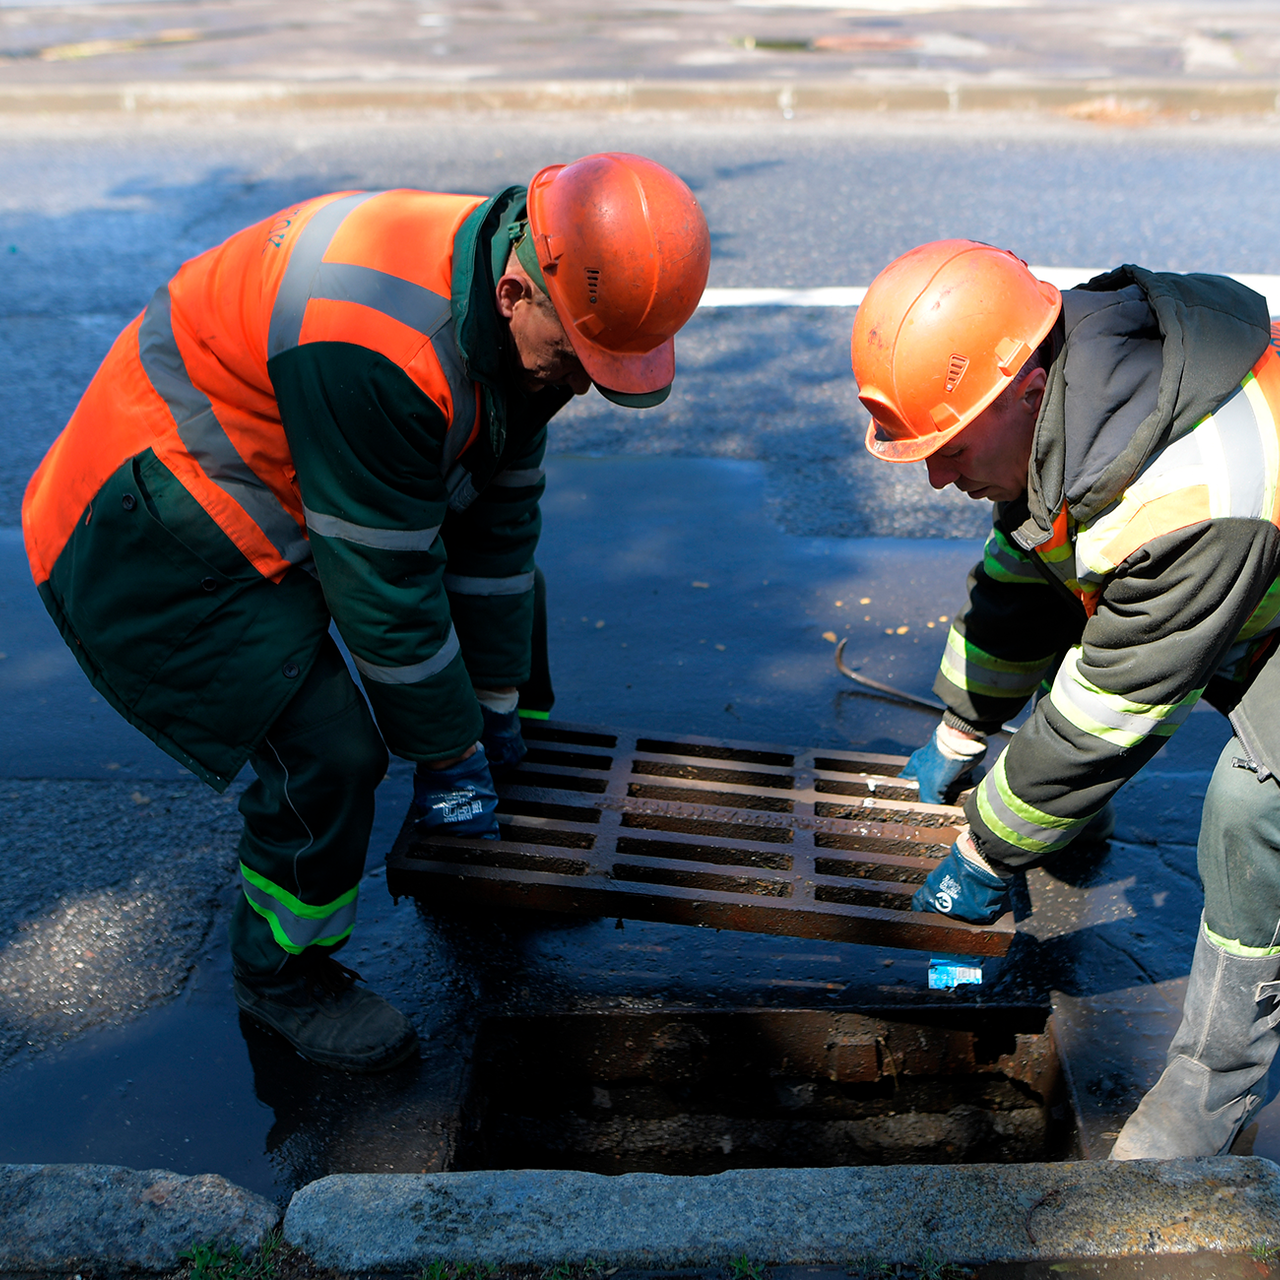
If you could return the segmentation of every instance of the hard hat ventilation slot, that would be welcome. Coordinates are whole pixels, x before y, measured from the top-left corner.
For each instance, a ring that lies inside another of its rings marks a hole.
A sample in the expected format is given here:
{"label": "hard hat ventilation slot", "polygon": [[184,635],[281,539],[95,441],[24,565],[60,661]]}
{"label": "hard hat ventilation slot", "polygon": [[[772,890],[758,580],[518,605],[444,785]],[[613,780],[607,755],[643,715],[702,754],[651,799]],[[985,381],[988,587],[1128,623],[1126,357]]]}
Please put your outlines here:
{"label": "hard hat ventilation slot", "polygon": [[953,392],[967,369],[969,361],[966,356],[959,354],[952,354],[949,362],[945,390],[948,394]]}
{"label": "hard hat ventilation slot", "polygon": [[601,273],[601,269],[588,267],[585,271],[588,286],[590,303],[595,304],[597,300],[599,288],[599,281]]}

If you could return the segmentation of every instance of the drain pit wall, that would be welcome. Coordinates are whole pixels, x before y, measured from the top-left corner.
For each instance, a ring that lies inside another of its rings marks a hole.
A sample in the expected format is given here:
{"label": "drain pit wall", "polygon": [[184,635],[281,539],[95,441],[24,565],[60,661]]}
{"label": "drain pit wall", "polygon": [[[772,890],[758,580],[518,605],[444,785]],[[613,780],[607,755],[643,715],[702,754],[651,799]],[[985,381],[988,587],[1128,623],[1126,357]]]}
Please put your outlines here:
{"label": "drain pit wall", "polygon": [[904,1164],[1018,1163],[1066,1159],[1076,1148],[1059,1062],[1043,1008],[844,1011],[791,1010],[612,1012],[490,1018],[477,1039],[473,1086],[454,1163],[454,1170],[541,1168],[616,1174],[643,1172],[695,1176],[735,1169]]}

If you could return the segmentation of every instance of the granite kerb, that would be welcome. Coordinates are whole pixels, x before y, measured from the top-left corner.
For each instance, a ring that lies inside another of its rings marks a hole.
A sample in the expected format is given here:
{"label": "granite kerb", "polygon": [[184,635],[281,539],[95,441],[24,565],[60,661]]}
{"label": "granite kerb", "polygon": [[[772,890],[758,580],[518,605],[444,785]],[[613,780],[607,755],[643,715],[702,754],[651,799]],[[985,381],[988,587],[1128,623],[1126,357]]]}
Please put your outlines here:
{"label": "granite kerb", "polygon": [[88,1268],[96,1275],[171,1271],[180,1264],[179,1255],[196,1243],[213,1243],[223,1250],[236,1246],[247,1252],[256,1248],[279,1224],[281,1215],[277,1205],[214,1174],[184,1175],[165,1170],[139,1170],[103,1164],[0,1164],[0,1273],[72,1273]]}
{"label": "granite kerb", "polygon": [[737,1170],[700,1178],[631,1173],[611,1177],[571,1171],[472,1172],[416,1175],[334,1175],[311,1183],[294,1194],[285,1218],[284,1238],[321,1264],[346,1271],[413,1270],[431,1261],[544,1264],[590,1260],[616,1266],[666,1268],[720,1266],[744,1255],[764,1263],[836,1262],[867,1256],[908,1264],[928,1256],[961,1263],[1213,1251],[1233,1254],[1280,1243],[1280,1167],[1262,1158],[1220,1157],[1173,1161]]}

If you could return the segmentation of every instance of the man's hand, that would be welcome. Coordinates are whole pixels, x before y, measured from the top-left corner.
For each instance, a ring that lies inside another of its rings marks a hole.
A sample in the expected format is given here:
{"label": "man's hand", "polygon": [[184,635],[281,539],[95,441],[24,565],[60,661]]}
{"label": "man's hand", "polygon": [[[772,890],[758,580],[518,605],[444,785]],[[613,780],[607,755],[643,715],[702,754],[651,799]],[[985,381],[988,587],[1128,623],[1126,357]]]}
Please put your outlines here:
{"label": "man's hand", "polygon": [[941,722],[930,741],[911,756],[899,777],[918,780],[921,801],[934,804],[951,803],[966,786],[975,767],[979,764],[986,752],[986,737],[971,737]]}
{"label": "man's hand", "polygon": [[463,756],[443,766],[418,764],[414,779],[414,805],[418,814],[417,827],[441,835],[478,836],[488,839],[501,838],[496,817],[497,798],[484,748],[478,744]]}
{"label": "man's hand", "polygon": [[966,827],[957,839],[948,855],[934,869],[912,897],[912,911],[945,914],[968,923],[984,925],[992,923],[1011,908],[1008,879],[999,876],[978,852]]}

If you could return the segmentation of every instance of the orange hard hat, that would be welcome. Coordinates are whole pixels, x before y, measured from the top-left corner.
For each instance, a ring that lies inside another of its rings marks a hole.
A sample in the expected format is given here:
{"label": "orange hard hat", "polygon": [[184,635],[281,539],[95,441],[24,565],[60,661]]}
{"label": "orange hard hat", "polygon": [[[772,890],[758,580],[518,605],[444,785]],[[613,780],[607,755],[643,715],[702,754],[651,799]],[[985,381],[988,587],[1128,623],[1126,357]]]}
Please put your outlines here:
{"label": "orange hard hat", "polygon": [[1061,295],[1053,285],[1036,279],[1022,260],[1010,252],[972,241],[955,239],[925,244],[896,259],[873,280],[857,313],[852,332],[852,363],[861,402],[872,415],[865,446],[878,457],[899,463],[927,458],[977,417],[1014,378],[1052,328],[1061,309]]}
{"label": "orange hard hat", "polygon": [[536,255],[535,282],[544,285],[576,354],[597,388],[616,402],[641,407],[662,402],[675,376],[674,335],[694,313],[705,287],[710,263],[710,240],[705,216],[687,185],[662,165],[638,155],[605,152],[540,170],[528,189],[529,241],[516,247],[523,265]]}

